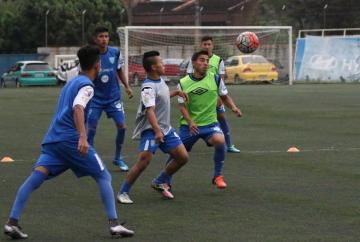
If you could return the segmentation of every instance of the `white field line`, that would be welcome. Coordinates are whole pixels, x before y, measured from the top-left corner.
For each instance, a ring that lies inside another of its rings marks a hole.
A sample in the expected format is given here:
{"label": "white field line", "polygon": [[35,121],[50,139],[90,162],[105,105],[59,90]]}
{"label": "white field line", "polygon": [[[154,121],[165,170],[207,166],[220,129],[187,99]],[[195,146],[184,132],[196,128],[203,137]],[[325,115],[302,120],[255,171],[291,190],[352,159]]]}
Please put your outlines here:
{"label": "white field line", "polygon": [[[331,147],[327,147],[329,148],[308,149],[300,149],[300,152],[297,153],[307,152],[309,153],[312,152],[339,152],[350,151],[348,152],[360,151],[360,147],[339,148]],[[286,150],[244,150],[246,151],[241,151],[240,155],[241,154],[261,154],[282,153],[286,153]],[[209,152],[190,152],[190,155],[194,156],[203,155],[210,155],[212,154],[212,150]],[[123,157],[126,159],[136,159],[138,156],[138,154],[134,155],[124,155]],[[13,158],[17,161],[24,162],[22,161],[35,160],[35,162],[37,158],[25,159],[17,159]],[[107,155],[103,155],[102,158],[106,160],[111,158],[112,160],[113,156]],[[231,154],[235,156],[240,154]]]}

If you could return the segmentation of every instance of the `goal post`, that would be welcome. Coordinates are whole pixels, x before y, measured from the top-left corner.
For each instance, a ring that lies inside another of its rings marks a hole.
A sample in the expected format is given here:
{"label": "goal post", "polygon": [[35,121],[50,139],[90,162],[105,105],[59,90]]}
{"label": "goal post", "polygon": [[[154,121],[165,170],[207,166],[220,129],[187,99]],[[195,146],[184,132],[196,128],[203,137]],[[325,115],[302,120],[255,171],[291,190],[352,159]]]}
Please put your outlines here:
{"label": "goal post", "polygon": [[[184,70],[190,58],[194,52],[200,49],[200,41],[203,36],[212,36],[214,44],[214,54],[219,55],[225,62],[225,67],[227,74],[226,82],[236,84],[240,79],[241,82],[264,81],[269,81],[291,85],[293,84],[292,65],[293,56],[292,37],[292,26],[180,26],[127,26],[117,28],[120,44],[120,48],[124,58],[125,70],[130,82],[134,84],[139,84],[145,77],[145,73],[142,67],[142,54],[147,51],[154,50],[159,51],[164,62],[166,71],[165,79],[169,81],[177,81],[187,72]],[[241,33],[247,31],[251,31],[257,34],[260,41],[260,47],[251,55],[259,57],[249,58],[258,66],[253,68],[254,76],[249,79],[243,76],[242,72],[244,68],[240,65],[246,65],[240,60],[238,66],[233,66],[225,60],[231,60],[232,57],[242,56],[243,60],[245,55],[236,48],[235,43],[236,37]],[[275,67],[268,70],[264,67],[260,67],[258,59],[261,63],[266,62]],[[268,72],[272,70],[278,74],[276,79],[269,80]]]}

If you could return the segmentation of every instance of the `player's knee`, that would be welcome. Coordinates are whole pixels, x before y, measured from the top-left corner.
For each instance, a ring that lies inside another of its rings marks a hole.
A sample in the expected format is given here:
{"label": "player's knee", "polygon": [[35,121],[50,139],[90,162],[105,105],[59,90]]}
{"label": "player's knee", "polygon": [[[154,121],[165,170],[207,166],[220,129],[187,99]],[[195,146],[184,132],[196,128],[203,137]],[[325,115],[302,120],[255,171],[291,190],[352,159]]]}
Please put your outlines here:
{"label": "player's knee", "polygon": [[100,180],[108,182],[110,182],[111,184],[112,178],[110,174],[107,169],[105,169],[95,176],[95,180]]}
{"label": "player's knee", "polygon": [[49,171],[46,167],[42,166],[39,166],[35,168],[34,171],[40,172],[45,175],[48,176],[49,175]]}
{"label": "player's knee", "polygon": [[183,165],[187,163],[189,159],[189,156],[187,152],[185,153],[183,153],[176,158],[176,160],[180,163],[178,164]]}
{"label": "player's knee", "polygon": [[210,143],[214,146],[218,146],[223,145],[225,144],[225,140],[223,135],[216,135],[214,136],[213,136]]}
{"label": "player's knee", "polygon": [[119,123],[115,125],[118,127],[116,128],[121,129],[126,129],[127,127],[125,123]]}
{"label": "player's knee", "polygon": [[150,153],[148,152],[143,152],[142,154],[141,152],[139,159],[138,166],[140,170],[144,170],[150,163],[151,157],[152,157]]}
{"label": "player's knee", "polygon": [[224,120],[225,118],[225,114],[223,113],[217,113],[217,119],[220,120]]}

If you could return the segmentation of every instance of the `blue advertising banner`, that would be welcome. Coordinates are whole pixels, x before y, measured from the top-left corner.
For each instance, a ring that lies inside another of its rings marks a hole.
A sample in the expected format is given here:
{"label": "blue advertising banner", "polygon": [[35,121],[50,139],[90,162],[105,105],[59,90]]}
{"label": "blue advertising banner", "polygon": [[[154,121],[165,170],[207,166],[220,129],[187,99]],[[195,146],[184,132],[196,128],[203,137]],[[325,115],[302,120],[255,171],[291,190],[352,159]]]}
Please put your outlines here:
{"label": "blue advertising banner", "polygon": [[303,39],[298,39],[297,44],[297,48],[295,60],[295,80],[308,81],[331,82],[360,82],[360,37],[320,37],[308,36]]}

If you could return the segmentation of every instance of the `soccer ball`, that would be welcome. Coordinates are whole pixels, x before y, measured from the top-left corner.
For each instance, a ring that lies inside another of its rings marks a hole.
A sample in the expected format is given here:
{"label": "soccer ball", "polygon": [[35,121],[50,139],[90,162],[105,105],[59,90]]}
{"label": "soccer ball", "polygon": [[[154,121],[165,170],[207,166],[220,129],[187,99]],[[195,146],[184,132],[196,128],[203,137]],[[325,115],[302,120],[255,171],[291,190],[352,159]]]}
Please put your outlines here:
{"label": "soccer ball", "polygon": [[257,36],[254,32],[244,32],[239,34],[236,40],[236,45],[238,49],[242,52],[247,54],[250,53],[254,52],[259,46],[260,45],[259,40]]}

